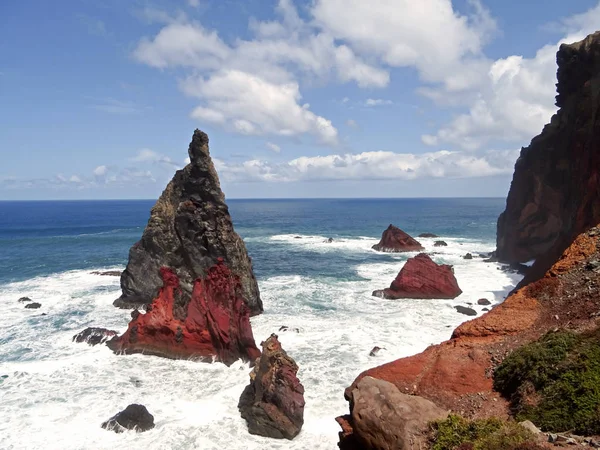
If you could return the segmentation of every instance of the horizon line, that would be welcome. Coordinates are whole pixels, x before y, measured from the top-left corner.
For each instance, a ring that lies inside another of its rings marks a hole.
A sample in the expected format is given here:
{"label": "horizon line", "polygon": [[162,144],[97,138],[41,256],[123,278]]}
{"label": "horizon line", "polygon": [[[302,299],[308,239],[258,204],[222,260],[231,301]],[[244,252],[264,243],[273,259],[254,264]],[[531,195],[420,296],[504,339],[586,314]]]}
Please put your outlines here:
{"label": "horizon line", "polygon": [[[451,196],[437,197],[434,196],[430,197],[232,197],[226,198],[227,201],[232,200],[295,200],[406,200],[429,199],[505,199],[505,196]],[[62,202],[105,201],[157,201],[158,198],[104,198],[97,199],[92,198],[88,199],[0,199],[0,203],[17,202]]]}

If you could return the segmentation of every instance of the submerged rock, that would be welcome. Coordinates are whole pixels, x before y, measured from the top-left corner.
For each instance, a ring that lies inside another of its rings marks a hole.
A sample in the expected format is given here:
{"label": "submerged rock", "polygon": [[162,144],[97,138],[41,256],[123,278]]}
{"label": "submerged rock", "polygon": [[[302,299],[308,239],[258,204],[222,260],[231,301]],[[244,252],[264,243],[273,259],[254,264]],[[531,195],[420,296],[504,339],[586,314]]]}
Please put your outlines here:
{"label": "submerged rock", "polygon": [[372,295],[378,297],[389,299],[414,298],[425,299],[451,299],[456,297],[462,293],[458,285],[451,266],[437,264],[427,255],[422,253],[408,260],[400,271],[397,277],[387,289],[374,291]]}
{"label": "submerged rock", "polygon": [[297,377],[298,366],[295,362],[282,348],[276,335],[272,334],[262,345],[263,351],[260,359],[250,375],[250,382],[241,395],[238,406],[242,417],[247,421],[249,433],[274,438],[280,438],[293,439],[300,431],[303,425],[304,399],[304,389]]}
{"label": "submerged rock", "polygon": [[92,275],[107,276],[121,276],[122,272],[121,271],[113,270],[111,271],[95,271],[91,272]]}
{"label": "submerged rock", "polygon": [[102,428],[118,433],[122,433],[126,430],[133,430],[139,432],[143,432],[151,429],[155,427],[153,415],[149,413],[145,406],[137,404],[131,404],[122,411],[112,417],[101,425]]}
{"label": "submerged rock", "polygon": [[109,339],[117,335],[117,331],[110,330],[103,328],[94,327],[90,327],[73,336],[72,341],[79,343],[86,343],[91,346],[94,346],[99,344],[104,343]]}
{"label": "submerged rock", "polygon": [[478,306],[479,305],[490,305],[491,303],[490,301],[484,298],[482,298],[477,301]]}
{"label": "submerged rock", "polygon": [[478,314],[477,313],[474,309],[460,305],[456,306],[454,306],[457,312],[469,316],[475,316]]}
{"label": "submerged rock", "polygon": [[435,241],[434,246],[435,247],[448,246],[448,244],[444,241],[438,240],[440,241]]}
{"label": "submerged rock", "polygon": [[470,253],[468,253],[463,256],[463,259],[467,260],[471,260],[473,259],[473,255]]}
{"label": "submerged rock", "polygon": [[129,308],[151,303],[162,284],[160,267],[169,267],[180,279],[180,294],[185,303],[189,301],[196,278],[205,276],[209,268],[217,263],[218,258],[222,258],[231,272],[239,278],[244,298],[252,315],[261,313],[263,308],[252,266],[243,241],[234,229],[217,174],[210,156],[208,135],[196,129],[188,150],[190,164],[177,172],[152,209],[150,217],[141,239],[130,249],[127,267],[121,276],[122,296],[114,302],[116,306]]}
{"label": "submerged rock", "polygon": [[[350,393],[350,415],[341,417],[337,419],[343,430],[340,434],[340,449],[407,450],[422,448],[426,448],[427,434],[429,422],[444,419],[448,416],[448,411],[437,406],[432,402],[421,397],[403,393],[391,383],[367,376],[360,380]],[[416,445],[416,441],[424,446]]]}
{"label": "submerged rock", "polygon": [[131,321],[127,330],[122,336],[108,341],[107,345],[117,353],[142,353],[177,359],[195,359],[209,361],[215,359],[228,365],[239,359],[252,362],[261,354],[256,346],[250,324],[248,307],[243,299],[243,291],[239,278],[231,272],[222,259],[218,259],[217,264],[208,269],[206,276],[195,281],[190,300],[186,301],[178,278],[172,269],[164,268],[160,270],[163,280],[163,286],[145,314],[137,313]]}
{"label": "submerged rock", "polygon": [[26,309],[38,309],[42,306],[40,303],[34,302],[30,302],[32,303],[27,303],[25,306]]}
{"label": "submerged rock", "polygon": [[423,238],[438,238],[439,236],[435,234],[431,233],[422,233],[418,235],[418,237]]}
{"label": "submerged rock", "polygon": [[380,242],[372,247],[375,251],[390,252],[402,252],[419,251],[424,250],[421,244],[409,235],[394,225],[390,224],[388,228],[383,233]]}
{"label": "submerged rock", "polygon": [[20,298],[19,298],[18,302],[20,303],[24,303],[33,302],[33,300],[32,300],[28,297],[22,297]]}

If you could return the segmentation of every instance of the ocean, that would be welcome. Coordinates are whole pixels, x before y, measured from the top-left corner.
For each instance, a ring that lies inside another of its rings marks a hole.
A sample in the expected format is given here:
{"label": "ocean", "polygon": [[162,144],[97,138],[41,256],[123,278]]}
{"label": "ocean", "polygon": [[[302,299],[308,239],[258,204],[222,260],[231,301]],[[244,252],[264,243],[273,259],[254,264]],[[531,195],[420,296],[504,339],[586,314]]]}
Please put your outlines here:
{"label": "ocean", "polygon": [[[349,412],[343,390],[365,369],[419,352],[450,337],[454,328],[469,318],[456,312],[453,306],[470,304],[482,315],[479,297],[499,304],[519,280],[519,276],[502,271],[497,263],[485,263],[477,255],[495,250],[496,219],[505,206],[505,199],[365,199],[227,200],[236,231],[244,238],[257,275],[265,312],[251,320],[257,344],[276,332],[285,350],[299,365],[298,377],[305,387],[305,423],[301,433],[294,441],[279,441],[250,435],[236,408],[239,397],[248,380],[249,365],[238,362],[231,366],[170,360],[145,355],[116,356],[106,347],[72,343],[72,336],[90,325],[125,331],[130,312],[114,308],[111,302],[120,295],[119,277],[94,275],[90,272],[125,268],[129,247],[140,238],[154,201],[96,201],[0,202],[0,372],[0,449],[336,449],[338,428],[335,417]],[[454,300],[384,300],[370,296],[373,290],[388,287],[410,254],[385,254],[370,250],[391,222],[414,236],[424,232],[434,233],[449,244],[445,247],[433,247],[435,239],[419,239],[436,262],[452,264],[463,294]],[[101,423],[131,403],[143,403],[155,417],[156,428],[148,432],[115,434],[99,428]],[[17,300],[25,295],[43,305],[39,310],[27,310]],[[373,346],[384,348],[376,357],[368,356]],[[472,261],[461,258],[468,251],[476,256]],[[284,325],[299,331],[277,331]]]}

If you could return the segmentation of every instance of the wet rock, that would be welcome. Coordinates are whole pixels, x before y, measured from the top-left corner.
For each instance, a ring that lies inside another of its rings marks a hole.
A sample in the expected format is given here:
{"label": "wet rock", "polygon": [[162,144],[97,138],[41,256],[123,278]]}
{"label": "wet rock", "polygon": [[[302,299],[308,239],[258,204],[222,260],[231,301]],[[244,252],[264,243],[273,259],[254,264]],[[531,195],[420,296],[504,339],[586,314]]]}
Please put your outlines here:
{"label": "wet rock", "polygon": [[31,302],[33,303],[27,303],[25,306],[26,309],[38,309],[42,306],[41,304],[36,302]]}
{"label": "wet rock", "polygon": [[384,350],[386,348],[381,348],[377,346],[374,346],[371,351],[370,350],[369,356],[374,357],[378,354],[380,350]]}
{"label": "wet rock", "polygon": [[117,331],[110,330],[103,328],[94,327],[90,327],[73,336],[72,341],[79,343],[86,343],[91,346],[93,346],[104,343],[111,338],[117,335]]}
{"label": "wet rock", "polygon": [[17,301],[20,303],[24,303],[33,302],[33,300],[32,300],[28,297],[22,297]]}
{"label": "wet rock", "polygon": [[121,276],[122,272],[122,271],[113,270],[111,271],[94,271],[90,273],[94,275],[105,276]]}
{"label": "wet rock", "polygon": [[263,309],[258,287],[244,242],[234,230],[232,222],[210,154],[208,135],[196,129],[188,150],[191,163],[176,173],[152,209],[150,218],[140,241],[134,244],[130,250],[128,264],[121,276],[122,296],[114,302],[117,307],[132,308],[151,303],[162,285],[160,267],[167,267],[175,272],[180,281],[180,301],[184,309],[190,301],[195,279],[204,276],[220,257],[230,270],[241,281],[242,297],[247,304],[252,315],[261,313]]}
{"label": "wet rock", "polygon": [[462,293],[458,285],[451,266],[437,264],[427,255],[422,253],[408,260],[400,271],[397,277],[387,289],[374,291],[372,295],[377,297],[389,299],[411,298],[426,299],[451,299],[456,297]]}
{"label": "wet rock", "polygon": [[293,238],[298,239],[302,239],[302,236],[296,236]]}
{"label": "wet rock", "polygon": [[488,308],[482,308],[482,311],[487,312],[491,310]]}
{"label": "wet rock", "polygon": [[284,332],[288,331],[293,332],[300,333],[300,329],[298,328],[285,326],[281,326],[278,331],[280,332]]}
{"label": "wet rock", "polygon": [[440,241],[435,241],[434,246],[434,247],[447,246],[449,245],[444,241],[438,240]]}
{"label": "wet rock", "polygon": [[402,252],[419,251],[424,250],[421,244],[409,235],[394,225],[390,224],[388,228],[383,233],[380,242],[372,247],[374,250],[384,252]]}
{"label": "wet rock", "polygon": [[123,335],[106,343],[115,353],[142,353],[176,359],[193,359],[207,361],[215,359],[228,365],[239,359],[253,362],[260,354],[254,340],[249,318],[249,309],[243,299],[243,290],[239,278],[230,271],[223,260],[219,259],[216,265],[208,269],[206,276],[195,281],[190,301],[183,301],[184,295],[180,286],[180,280],[172,269],[162,268],[163,287],[145,314],[137,313],[129,324],[128,329]]}
{"label": "wet rock", "polygon": [[469,316],[475,316],[478,314],[477,313],[474,309],[460,305],[456,306],[454,306],[457,312]]}
{"label": "wet rock", "polygon": [[418,235],[418,237],[423,238],[438,238],[439,236],[435,234],[431,233],[422,233]]}
{"label": "wet rock", "polygon": [[418,396],[408,395],[402,392],[391,383],[367,376],[360,380],[350,394],[350,415],[337,419],[342,428],[340,448],[347,449],[354,448],[378,450],[390,449],[401,450],[409,450],[415,448],[427,448],[415,445],[415,438],[427,431],[429,422],[446,418],[449,412],[440,408],[430,401]]}
{"label": "wet rock", "polygon": [[334,242],[333,238],[329,238],[324,242],[328,243],[332,243]]}
{"label": "wet rock", "polygon": [[155,427],[153,415],[149,413],[145,406],[137,404],[131,404],[122,411],[112,417],[101,425],[102,428],[119,433],[123,432],[126,430],[133,430],[139,432],[143,432],[151,429]]}
{"label": "wet rock", "polygon": [[238,406],[242,417],[247,421],[249,433],[267,437],[293,439],[300,431],[303,425],[304,399],[304,389],[297,377],[298,366],[295,362],[282,348],[276,335],[272,334],[265,342],[261,343],[263,350],[260,358],[250,375],[250,382],[241,395]]}
{"label": "wet rock", "polygon": [[491,304],[492,303],[488,300],[484,298],[482,298],[477,301],[478,306],[479,305],[483,305],[486,306]]}
{"label": "wet rock", "polygon": [[463,256],[463,259],[467,260],[471,260],[473,259],[473,255],[470,253],[468,253]]}

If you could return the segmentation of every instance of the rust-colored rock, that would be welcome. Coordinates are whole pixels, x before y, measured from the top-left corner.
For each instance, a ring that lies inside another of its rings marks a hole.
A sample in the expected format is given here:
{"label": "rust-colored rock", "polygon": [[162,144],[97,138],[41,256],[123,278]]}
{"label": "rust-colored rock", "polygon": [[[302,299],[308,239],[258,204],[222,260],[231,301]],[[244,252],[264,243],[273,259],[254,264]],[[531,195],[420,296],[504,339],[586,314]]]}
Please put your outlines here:
{"label": "rust-colored rock", "polygon": [[161,268],[163,286],[145,314],[134,314],[127,330],[123,335],[108,342],[108,346],[117,353],[142,353],[177,359],[217,360],[229,365],[240,358],[246,361],[253,361],[261,354],[255,344],[249,319],[249,310],[243,298],[243,291],[238,277],[231,272],[221,258],[216,265],[209,268],[206,276],[195,281],[190,301],[185,300],[181,290],[178,276],[169,268]]}
{"label": "rust-colored rock", "polygon": [[436,264],[428,255],[422,253],[414,257],[409,259],[402,268],[396,278],[391,284],[389,288],[374,291],[373,296],[389,299],[413,298],[424,299],[452,299],[463,293],[459,287],[451,266],[447,265]]}
{"label": "rust-colored rock", "polygon": [[292,439],[300,432],[303,424],[304,400],[304,389],[297,377],[298,366],[295,362],[282,348],[277,336],[273,333],[265,342],[261,343],[263,351],[259,361],[250,374],[250,382],[241,395],[238,406],[242,416],[247,421],[249,433],[268,437]]}
{"label": "rust-colored rock", "polygon": [[372,247],[375,251],[390,252],[403,252],[420,251],[424,250],[421,244],[402,230],[391,224],[383,233],[380,242]]}
{"label": "rust-colored rock", "polygon": [[[492,416],[509,417],[509,403],[493,390],[492,375],[494,368],[514,349],[538,338],[547,331],[562,327],[579,330],[595,325],[597,313],[600,309],[600,298],[597,294],[600,282],[600,228],[592,228],[588,232],[581,234],[561,256],[543,278],[517,290],[502,303],[484,315],[462,324],[455,330],[450,340],[429,347],[422,353],[385,364],[363,372],[345,392],[348,400],[361,379],[368,376],[393,383],[402,393],[417,395],[432,401],[439,406],[465,416],[474,418]],[[337,421],[344,424],[344,436],[352,436],[352,424],[346,415]]]}
{"label": "rust-colored rock", "polygon": [[600,82],[600,32],[596,32],[579,42],[570,45],[562,44],[557,54],[558,69],[556,105],[560,108],[543,130],[541,134],[533,139],[529,147],[523,148],[517,162],[505,210],[498,219],[497,254],[500,261],[512,263],[536,260],[531,270],[526,276],[522,285],[542,277],[575,237],[600,222],[600,92],[597,87]]}

